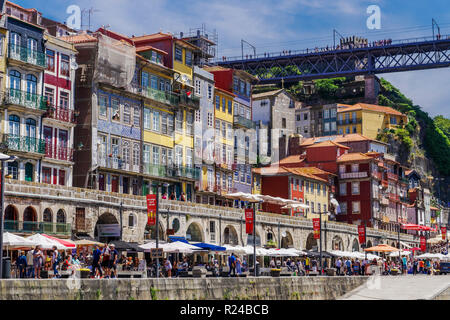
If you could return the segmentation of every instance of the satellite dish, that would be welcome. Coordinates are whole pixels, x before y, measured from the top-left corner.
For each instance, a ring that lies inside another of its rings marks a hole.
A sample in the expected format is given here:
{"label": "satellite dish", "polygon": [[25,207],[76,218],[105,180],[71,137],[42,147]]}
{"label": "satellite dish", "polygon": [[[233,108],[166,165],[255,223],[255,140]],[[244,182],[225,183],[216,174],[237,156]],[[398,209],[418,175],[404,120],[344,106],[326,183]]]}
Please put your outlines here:
{"label": "satellite dish", "polygon": [[284,239],[286,236],[287,236],[285,231],[283,231],[281,235]]}
{"label": "satellite dish", "polygon": [[74,61],[73,60],[70,64],[70,68],[73,70],[77,70],[79,67],[79,65]]}
{"label": "satellite dish", "polygon": [[181,77],[183,82],[187,82],[189,80],[187,76],[183,74]]}

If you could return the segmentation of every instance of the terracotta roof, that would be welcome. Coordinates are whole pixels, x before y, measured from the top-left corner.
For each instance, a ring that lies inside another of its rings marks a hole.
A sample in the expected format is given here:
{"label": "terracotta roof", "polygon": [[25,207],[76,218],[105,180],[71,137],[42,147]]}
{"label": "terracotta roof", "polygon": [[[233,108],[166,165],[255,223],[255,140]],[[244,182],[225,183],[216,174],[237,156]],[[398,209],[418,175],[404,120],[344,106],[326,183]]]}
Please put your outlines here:
{"label": "terracotta roof", "polygon": [[[356,133],[352,134],[338,135],[327,137],[329,141],[333,141],[337,143],[353,142],[366,141],[375,141],[375,140],[369,138],[363,135]],[[303,146],[306,146],[311,145],[320,140],[324,139],[324,137],[313,137],[315,138],[310,138],[304,139],[304,141],[299,145]],[[384,143],[382,142],[377,141],[375,142]]]}
{"label": "terracotta roof", "polygon": [[[304,177],[312,179],[321,181],[327,183],[328,183],[328,181],[316,175],[319,174],[326,174],[329,172],[323,171],[314,167],[302,167],[300,168],[284,168],[288,171],[293,174]],[[319,170],[321,171],[317,171],[317,170]]]}
{"label": "terracotta roof", "polygon": [[285,90],[283,89],[277,89],[279,90],[274,90],[262,93],[252,95],[252,99],[255,100],[261,99],[272,96],[277,95],[283,91]]}
{"label": "terracotta roof", "polygon": [[359,103],[355,105],[358,105],[360,106],[364,109],[374,111],[381,112],[389,114],[401,116],[405,116],[405,115],[398,111],[390,107],[383,106],[371,104]]}
{"label": "terracotta roof", "polygon": [[225,90],[218,87],[215,87],[215,91],[216,90],[231,96],[234,97],[236,97],[236,95],[231,92]]}
{"label": "terracotta roof", "polygon": [[341,148],[350,149],[350,148],[341,144],[337,143],[333,141],[327,140],[329,141],[325,141],[317,143],[316,143],[307,147],[307,148],[311,148],[326,147],[336,146]]}
{"label": "terracotta roof", "polygon": [[344,107],[341,107],[337,109],[337,111],[338,113],[345,112],[361,110],[362,108],[362,107],[357,105],[349,106],[345,105]]}
{"label": "terracotta roof", "polygon": [[209,72],[222,71],[226,71],[230,70],[229,68],[225,68],[220,66],[207,66],[203,67],[204,70]]}
{"label": "terracotta roof", "polygon": [[156,40],[158,40],[166,38],[173,38],[173,36],[172,35],[160,32],[157,33],[148,35],[147,35],[135,37],[131,37],[131,40],[134,42],[146,41],[151,40],[151,41]]}
{"label": "terracotta roof", "polygon": [[291,164],[303,162],[305,159],[300,155],[291,155],[293,156],[289,156],[279,161],[278,164],[282,165],[285,164]]}
{"label": "terracotta roof", "polygon": [[33,8],[31,9],[27,9],[23,7],[22,7],[19,5],[10,1],[5,1],[5,4],[3,5],[8,5],[6,4],[13,6],[22,10],[30,12],[37,11],[37,10]]}
{"label": "terracotta roof", "polygon": [[96,42],[98,41],[97,38],[85,33],[81,33],[83,34],[80,34],[72,36],[64,36],[59,38],[63,40],[64,40],[71,43],[78,44],[83,43]]}
{"label": "terracotta roof", "polygon": [[168,54],[167,52],[157,48],[153,47],[149,45],[145,45],[147,46],[144,46],[136,48],[136,51],[139,52],[148,51],[150,50],[158,52],[165,55],[169,55]]}
{"label": "terracotta roof", "polygon": [[366,155],[362,153],[348,153],[341,155],[337,160],[337,162],[341,162],[358,161],[363,161],[372,160],[373,158]]}
{"label": "terracotta roof", "polygon": [[257,174],[264,175],[270,175],[285,174],[289,172],[283,167],[277,166],[271,166],[269,167],[256,168],[252,169],[252,172]]}

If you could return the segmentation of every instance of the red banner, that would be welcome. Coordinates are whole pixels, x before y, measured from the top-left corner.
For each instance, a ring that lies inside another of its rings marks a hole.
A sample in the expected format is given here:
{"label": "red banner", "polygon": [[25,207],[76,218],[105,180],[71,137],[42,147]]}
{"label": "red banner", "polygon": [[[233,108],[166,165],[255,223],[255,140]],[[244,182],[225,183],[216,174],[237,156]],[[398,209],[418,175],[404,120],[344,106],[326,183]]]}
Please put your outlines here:
{"label": "red banner", "polygon": [[441,227],[442,239],[442,240],[446,240],[447,233],[447,229],[445,226]]}
{"label": "red banner", "polygon": [[426,237],[422,236],[420,238],[420,249],[422,252],[426,252]]}
{"label": "red banner", "polygon": [[321,223],[320,218],[313,218],[313,227],[314,239],[320,239],[320,231]]}
{"label": "red banner", "polygon": [[358,226],[358,230],[359,240],[360,244],[365,244],[366,242],[366,229],[365,225],[360,225]]}
{"label": "red banner", "polygon": [[147,215],[148,219],[147,224],[151,226],[156,225],[156,195],[152,194],[148,194],[146,197],[147,203]]}
{"label": "red banner", "polygon": [[253,230],[254,216],[253,209],[249,208],[251,209],[245,209],[245,215],[246,229],[246,233],[249,234],[253,234]]}

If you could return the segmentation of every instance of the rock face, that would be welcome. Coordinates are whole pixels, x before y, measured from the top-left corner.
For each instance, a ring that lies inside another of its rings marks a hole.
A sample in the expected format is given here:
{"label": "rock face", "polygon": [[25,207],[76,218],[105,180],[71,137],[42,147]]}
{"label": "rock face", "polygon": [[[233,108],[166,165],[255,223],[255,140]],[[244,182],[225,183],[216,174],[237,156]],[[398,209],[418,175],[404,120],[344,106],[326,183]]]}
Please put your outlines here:
{"label": "rock face", "polygon": [[272,300],[333,300],[364,284],[369,277],[282,277],[276,278],[266,277],[250,278],[206,278],[150,279],[126,279],[98,280],[88,279],[66,280],[62,279],[56,280],[0,280],[0,300],[135,300]]}

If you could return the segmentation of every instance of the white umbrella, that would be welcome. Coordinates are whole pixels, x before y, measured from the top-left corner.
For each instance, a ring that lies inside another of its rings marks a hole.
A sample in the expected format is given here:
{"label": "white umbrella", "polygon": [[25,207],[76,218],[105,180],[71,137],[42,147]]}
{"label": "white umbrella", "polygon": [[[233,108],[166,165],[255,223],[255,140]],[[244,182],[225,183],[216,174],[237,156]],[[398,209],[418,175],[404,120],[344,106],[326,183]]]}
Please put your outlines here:
{"label": "white umbrella", "polygon": [[32,241],[26,238],[24,238],[8,232],[7,232],[3,234],[3,246],[11,248],[12,247],[34,247],[36,244]]}
{"label": "white umbrella", "polygon": [[40,234],[35,234],[31,236],[26,238],[27,239],[33,241],[36,245],[40,245],[42,249],[47,250],[49,250],[56,246],[57,250],[62,250],[71,249],[56,241],[50,239]]}
{"label": "white umbrella", "polygon": [[288,204],[282,207],[281,209],[299,209],[297,208],[305,209],[309,209],[310,207],[310,206],[300,203],[296,203],[294,204]]}
{"label": "white umbrella", "polygon": [[[392,252],[388,255],[391,257],[399,257],[399,252]],[[411,252],[409,251],[402,251],[401,254],[402,256],[406,256],[411,254]]]}
{"label": "white umbrella", "polygon": [[239,246],[234,246],[227,244],[221,246],[226,248],[225,252],[231,253],[229,252],[236,253],[246,253],[246,251],[243,247]]}
{"label": "white umbrella", "polygon": [[199,247],[182,242],[178,241],[170,243],[164,245],[163,248],[164,252],[171,253],[195,253],[193,252],[203,251]]}

